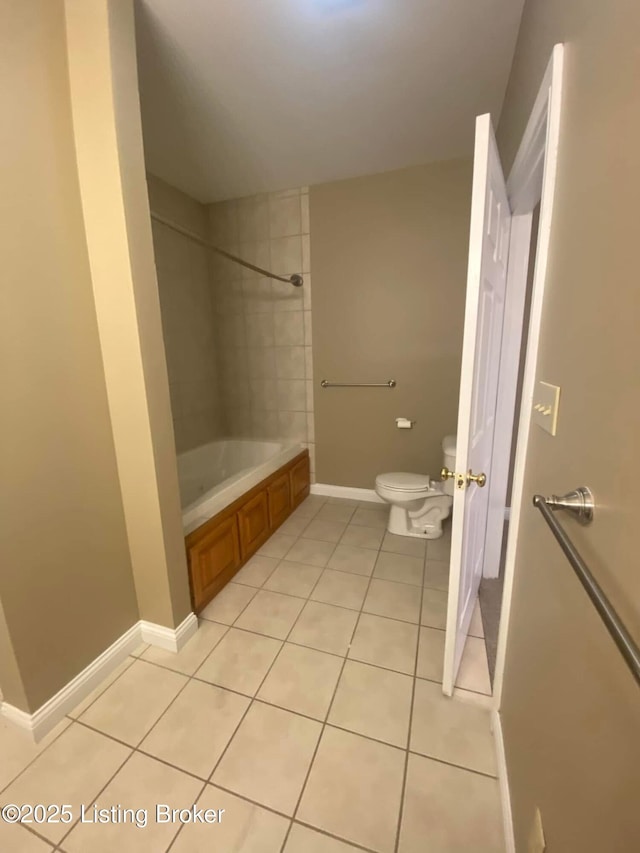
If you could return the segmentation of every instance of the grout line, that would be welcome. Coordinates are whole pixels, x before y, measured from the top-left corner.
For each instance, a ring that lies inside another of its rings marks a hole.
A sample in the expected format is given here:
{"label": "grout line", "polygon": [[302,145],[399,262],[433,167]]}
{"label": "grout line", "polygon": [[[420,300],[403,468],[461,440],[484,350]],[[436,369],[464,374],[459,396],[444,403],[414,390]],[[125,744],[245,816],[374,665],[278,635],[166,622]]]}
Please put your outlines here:
{"label": "grout line", "polygon": [[[297,816],[311,773],[321,743],[328,723],[327,722],[331,713],[347,662],[352,643],[358,628],[362,611],[372,580],[372,576],[370,576],[362,601],[360,610],[352,631],[350,640],[348,644],[341,669],[323,722],[321,731],[302,786],[300,792],[293,815],[294,821]],[[289,827],[283,845],[286,845],[293,823]]]}
{"label": "grout line", "polygon": [[[415,700],[415,693],[420,645],[420,638],[421,632],[419,626],[417,634],[413,676],[412,683],[412,690],[407,733],[406,749],[403,777],[400,793],[400,799],[396,830],[396,837],[394,849],[396,853],[398,853],[399,848],[406,792],[406,787],[408,771],[409,753],[413,722],[413,716]],[[424,593],[424,586],[421,585],[420,600],[420,608],[419,613],[422,614],[422,604]],[[423,564],[423,582],[426,569],[426,558]]]}

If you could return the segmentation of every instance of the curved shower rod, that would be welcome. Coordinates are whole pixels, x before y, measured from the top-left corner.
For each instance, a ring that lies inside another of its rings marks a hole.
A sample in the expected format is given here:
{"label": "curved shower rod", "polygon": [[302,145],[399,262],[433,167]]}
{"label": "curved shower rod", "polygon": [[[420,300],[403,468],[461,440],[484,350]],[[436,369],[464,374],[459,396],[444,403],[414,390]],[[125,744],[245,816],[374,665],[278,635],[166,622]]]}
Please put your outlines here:
{"label": "curved shower rod", "polygon": [[289,283],[295,287],[301,287],[303,284],[303,277],[299,274],[294,274],[288,277],[278,275],[269,271],[265,270],[226,251],[203,239],[173,222],[151,211],[150,215],[152,219],[187,237],[195,242],[208,249],[227,258],[232,261],[272,279],[284,282]]}

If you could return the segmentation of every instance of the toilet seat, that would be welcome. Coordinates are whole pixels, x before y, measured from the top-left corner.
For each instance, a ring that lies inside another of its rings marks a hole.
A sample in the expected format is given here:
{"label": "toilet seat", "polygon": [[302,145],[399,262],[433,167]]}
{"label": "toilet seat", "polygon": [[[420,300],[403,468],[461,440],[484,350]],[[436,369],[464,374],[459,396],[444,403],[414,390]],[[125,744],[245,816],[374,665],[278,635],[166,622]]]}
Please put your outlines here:
{"label": "toilet seat", "polygon": [[376,476],[376,485],[393,492],[406,492],[410,493],[419,492],[423,492],[430,489],[430,479],[428,475],[423,475],[404,472],[391,472]]}

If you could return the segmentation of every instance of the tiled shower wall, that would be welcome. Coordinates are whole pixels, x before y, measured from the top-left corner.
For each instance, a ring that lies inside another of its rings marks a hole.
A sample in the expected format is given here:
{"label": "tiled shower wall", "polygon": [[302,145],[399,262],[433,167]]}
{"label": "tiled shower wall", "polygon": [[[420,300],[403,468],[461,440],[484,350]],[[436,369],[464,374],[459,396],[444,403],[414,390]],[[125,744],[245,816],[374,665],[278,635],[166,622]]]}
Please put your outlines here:
{"label": "tiled shower wall", "polygon": [[291,439],[309,447],[313,478],[315,471],[315,454],[311,316],[310,234],[308,188],[294,190],[217,203],[209,207],[210,239],[217,245],[257,265],[284,276],[302,272],[305,284],[299,288],[261,276],[219,256],[212,256],[212,290],[217,330],[217,349],[220,395],[227,433],[232,436]]}
{"label": "tiled shower wall", "polygon": [[[221,437],[225,431],[222,403],[219,392],[215,329],[209,266],[209,252],[195,242],[152,220],[155,257],[168,371],[176,448],[179,453]],[[153,211],[205,239],[208,231],[207,207],[148,173],[147,178],[150,206]]]}

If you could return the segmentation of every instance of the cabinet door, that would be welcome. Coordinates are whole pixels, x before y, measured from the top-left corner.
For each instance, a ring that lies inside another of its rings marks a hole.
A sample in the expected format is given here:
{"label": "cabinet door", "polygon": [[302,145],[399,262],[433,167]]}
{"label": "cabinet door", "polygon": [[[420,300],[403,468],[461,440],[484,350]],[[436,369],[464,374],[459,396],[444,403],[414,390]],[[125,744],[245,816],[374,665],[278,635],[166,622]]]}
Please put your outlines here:
{"label": "cabinet door", "polygon": [[277,528],[287,517],[290,511],[290,485],[288,472],[285,473],[272,482],[267,488],[269,508],[269,518],[271,530]]}
{"label": "cabinet door", "polygon": [[232,516],[221,522],[188,550],[189,568],[194,602],[194,608],[198,611],[204,607],[235,573],[241,564],[239,542],[236,517]]}
{"label": "cabinet door", "polygon": [[309,494],[310,482],[309,456],[305,456],[289,470],[292,506],[296,506]]}
{"label": "cabinet door", "polygon": [[241,554],[244,561],[261,546],[270,535],[267,491],[263,490],[242,506],[238,512]]}

